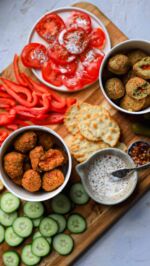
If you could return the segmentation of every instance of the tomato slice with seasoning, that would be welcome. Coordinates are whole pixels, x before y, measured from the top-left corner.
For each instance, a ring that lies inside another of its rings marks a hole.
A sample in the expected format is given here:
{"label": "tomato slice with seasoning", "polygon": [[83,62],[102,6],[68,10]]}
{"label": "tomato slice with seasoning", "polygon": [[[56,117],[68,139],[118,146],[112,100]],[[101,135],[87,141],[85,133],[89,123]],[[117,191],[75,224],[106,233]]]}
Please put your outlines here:
{"label": "tomato slice with seasoning", "polygon": [[25,66],[32,68],[40,69],[44,63],[45,62],[48,60],[48,56],[46,47],[44,45],[37,43],[31,43],[27,45],[26,45],[22,51],[21,56],[22,61]]}
{"label": "tomato slice with seasoning", "polygon": [[80,11],[75,11],[77,12],[73,12],[69,18],[67,24],[68,27],[75,27],[76,24],[76,27],[80,27],[84,29],[87,32],[85,33],[90,33],[92,29],[91,20],[89,15],[85,13]]}
{"label": "tomato slice with seasoning", "polygon": [[72,28],[67,30],[63,30],[60,34],[58,39],[60,44],[64,46],[68,51],[71,54],[76,54],[76,55],[80,54],[84,51],[87,46],[89,42],[89,39],[85,30],[79,27],[77,28]]}
{"label": "tomato slice with seasoning", "polygon": [[82,65],[79,64],[77,70],[74,75],[70,76],[71,77],[63,76],[62,81],[64,86],[65,86],[70,90],[74,90],[74,91],[82,89],[83,85],[82,80],[83,73],[82,75],[83,72],[81,71],[83,70]]}
{"label": "tomato slice with seasoning", "polygon": [[104,57],[104,54],[100,52],[98,52],[94,49],[88,49],[81,55],[80,59],[84,68],[85,77],[86,76],[88,76],[91,81],[91,82],[97,80],[99,73],[100,66]]}
{"label": "tomato slice with seasoning", "polygon": [[106,41],[106,37],[104,31],[100,28],[95,28],[91,33],[90,41],[89,45],[92,47],[98,48],[101,49],[104,47]]}
{"label": "tomato slice with seasoning", "polygon": [[51,66],[54,71],[59,74],[63,74],[69,76],[74,74],[77,68],[78,63],[76,62],[78,61],[74,61],[70,63],[66,63],[65,65],[56,64],[52,59],[51,62]]}
{"label": "tomato slice with seasoning", "polygon": [[53,47],[49,47],[48,49],[48,53],[49,57],[53,59],[53,60],[59,64],[63,65],[67,63],[69,63],[75,60],[76,58],[76,56],[75,55],[71,55],[66,48],[61,45],[58,43],[56,43]]}
{"label": "tomato slice with seasoning", "polygon": [[49,43],[53,43],[57,38],[58,34],[65,28],[65,25],[61,17],[54,13],[50,14],[48,14],[43,17],[37,24],[35,28],[36,32],[40,35],[39,36]]}
{"label": "tomato slice with seasoning", "polygon": [[51,64],[51,62],[49,61],[45,63],[42,68],[42,76],[44,80],[50,83],[55,86],[57,86],[57,87],[62,85],[62,76],[52,69]]}

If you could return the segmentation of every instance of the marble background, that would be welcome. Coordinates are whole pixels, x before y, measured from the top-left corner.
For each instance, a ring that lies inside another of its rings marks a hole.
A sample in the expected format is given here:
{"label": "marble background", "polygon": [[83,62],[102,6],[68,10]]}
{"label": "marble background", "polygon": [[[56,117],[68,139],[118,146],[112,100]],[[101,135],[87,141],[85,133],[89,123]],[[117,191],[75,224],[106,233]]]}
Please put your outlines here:
{"label": "marble background", "polygon": [[[150,266],[150,202],[149,193],[147,193],[137,204],[108,231],[87,250],[74,264],[76,266],[127,266]],[[0,71],[2,71],[12,60],[14,53],[19,53],[27,41],[27,37],[32,26],[35,21],[48,10],[73,3],[72,0],[23,0],[0,0]],[[90,2],[97,5],[129,38],[144,39],[150,40],[150,0],[91,0]]]}

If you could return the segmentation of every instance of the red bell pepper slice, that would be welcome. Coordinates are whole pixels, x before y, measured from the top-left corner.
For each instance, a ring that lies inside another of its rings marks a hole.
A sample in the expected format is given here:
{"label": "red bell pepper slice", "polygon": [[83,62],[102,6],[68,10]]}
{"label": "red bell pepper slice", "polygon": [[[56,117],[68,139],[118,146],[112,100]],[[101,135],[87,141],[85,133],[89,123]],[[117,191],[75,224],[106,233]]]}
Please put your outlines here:
{"label": "red bell pepper slice", "polygon": [[64,116],[65,115],[56,113],[53,113],[49,114],[47,118],[44,120],[45,119],[41,120],[37,119],[32,119],[32,121],[34,124],[41,125],[46,125],[59,124],[63,123],[64,117]]}
{"label": "red bell pepper slice", "polygon": [[66,102],[68,108],[72,105],[76,103],[77,100],[74,98],[68,98],[67,97]]}
{"label": "red bell pepper slice", "polygon": [[33,90],[33,86],[29,80],[27,75],[25,75],[27,74],[23,72],[21,73],[20,74],[21,78],[27,83],[27,87],[31,89],[32,90]]}
{"label": "red bell pepper slice", "polygon": [[14,120],[16,116],[16,111],[13,109],[12,108],[9,112],[3,113],[0,114],[0,126],[7,125],[7,124],[11,124]]}
{"label": "red bell pepper slice", "polygon": [[43,94],[42,97],[42,102],[43,106],[42,107],[38,107],[28,108],[24,106],[20,105],[18,105],[14,108],[18,114],[24,115],[23,114],[23,112],[30,115],[27,116],[31,117],[35,117],[41,114],[43,114],[49,111],[50,107],[50,96],[46,94]]}
{"label": "red bell pepper slice", "polygon": [[21,76],[19,70],[18,62],[19,58],[17,54],[14,55],[13,65],[15,76],[16,79],[18,83],[24,86],[27,86],[28,84]]}
{"label": "red bell pepper slice", "polygon": [[35,81],[30,77],[28,76],[24,73],[24,77],[26,77],[26,78],[32,86],[32,90],[33,89],[38,92],[42,93],[46,94],[44,93],[49,93],[50,95],[50,89],[46,87],[46,86]]}
{"label": "red bell pepper slice", "polygon": [[16,105],[16,103],[13,99],[9,98],[0,98],[0,106],[3,104],[10,106],[12,106],[12,107]]}
{"label": "red bell pepper slice", "polygon": [[6,128],[11,130],[15,130],[18,129],[18,125],[14,124],[9,124],[11,125],[6,125]]}
{"label": "red bell pepper slice", "polygon": [[[9,87],[13,92],[17,93],[24,94],[27,100],[27,101],[31,102],[32,100],[32,96],[31,91],[27,88],[21,85],[19,85],[16,83],[4,78],[1,78],[1,81],[2,79],[4,89],[6,90],[5,86],[6,84],[8,88]],[[12,95],[11,96],[14,98]]]}
{"label": "red bell pepper slice", "polygon": [[4,82],[4,87],[8,94],[12,96],[17,102],[26,107],[30,108],[31,107],[35,107],[33,106],[37,105],[38,101],[38,97],[36,93],[34,91],[32,94],[32,98],[33,96],[32,102],[30,102],[26,99],[25,99],[17,93],[12,90],[10,85],[9,87],[5,81]]}
{"label": "red bell pepper slice", "polygon": [[1,143],[5,140],[8,135],[8,132],[6,130],[2,130],[1,132],[0,130],[0,143]]}
{"label": "red bell pepper slice", "polygon": [[6,92],[0,91],[0,98],[11,98],[12,100],[12,97],[8,94]]}

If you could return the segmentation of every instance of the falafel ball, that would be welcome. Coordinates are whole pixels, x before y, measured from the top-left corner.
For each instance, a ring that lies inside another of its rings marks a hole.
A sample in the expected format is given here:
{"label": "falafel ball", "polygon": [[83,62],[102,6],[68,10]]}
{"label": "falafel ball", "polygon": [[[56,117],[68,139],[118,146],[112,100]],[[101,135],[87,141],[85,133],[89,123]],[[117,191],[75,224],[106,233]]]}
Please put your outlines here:
{"label": "falafel ball", "polygon": [[55,190],[57,188],[61,185],[63,184],[64,180],[64,175],[62,171],[58,169],[56,169],[45,173],[43,176],[42,188],[46,191],[50,192],[51,191]]}
{"label": "falafel ball", "polygon": [[147,56],[146,53],[141,50],[133,50],[131,51],[127,54],[127,55],[129,59],[129,61],[132,66],[142,59],[143,58]]}
{"label": "falafel ball", "polygon": [[127,95],[135,99],[140,100],[144,98],[145,98],[150,95],[150,83],[143,79],[138,77],[133,77],[135,78],[132,78],[127,82],[126,87],[125,85]]}
{"label": "falafel ball", "polygon": [[129,60],[127,56],[123,54],[117,54],[115,55],[109,59],[108,64],[108,70],[113,73],[116,74],[121,75],[127,73],[128,70],[130,66]]}
{"label": "falafel ball", "polygon": [[36,146],[35,148],[30,151],[29,156],[29,157],[31,161],[31,163],[33,170],[39,171],[39,167],[38,166],[40,159],[44,154],[44,150],[42,146]]}
{"label": "falafel ball", "polygon": [[144,79],[150,79],[150,56],[146,56],[148,57],[145,57],[139,61],[135,64],[133,65],[133,69],[136,75]]}
{"label": "falafel ball", "polygon": [[17,178],[22,177],[23,173],[23,167],[24,155],[18,152],[13,151],[9,153],[7,153],[4,157],[4,169],[6,173],[7,173],[9,177],[13,179]]}
{"label": "falafel ball", "polygon": [[18,137],[16,139],[14,143],[14,146],[15,150],[19,151],[23,153],[25,153],[29,151],[34,148],[37,142],[37,134],[35,132],[31,131],[28,131],[22,134]]}
{"label": "falafel ball", "polygon": [[150,107],[150,96],[147,96],[145,99],[144,109],[145,108],[146,108]]}
{"label": "falafel ball", "polygon": [[64,151],[56,149],[49,149],[40,159],[39,166],[42,171],[49,171],[59,166],[60,166],[66,162],[66,153],[65,155]]}
{"label": "falafel ball", "polygon": [[144,108],[145,102],[145,98],[140,100],[137,100],[130,97],[126,94],[123,98],[120,103],[120,107],[126,110],[131,111],[135,111],[135,112],[140,110]]}
{"label": "falafel ball", "polygon": [[22,185],[24,189],[30,192],[34,192],[39,191],[39,190],[41,187],[42,181],[41,183],[41,178],[38,172],[32,169],[30,169],[26,171],[23,176],[22,181]]}
{"label": "falafel ball", "polygon": [[106,82],[105,86],[105,90],[107,94],[110,99],[115,100],[119,99],[123,97],[125,93],[125,88],[121,80],[117,78],[110,78],[112,79],[108,79]]}
{"label": "falafel ball", "polygon": [[52,137],[49,133],[47,133],[43,132],[45,133],[40,133],[39,136],[39,145],[43,146],[44,149],[47,150],[51,148],[52,148],[52,147],[54,143],[54,141]]}

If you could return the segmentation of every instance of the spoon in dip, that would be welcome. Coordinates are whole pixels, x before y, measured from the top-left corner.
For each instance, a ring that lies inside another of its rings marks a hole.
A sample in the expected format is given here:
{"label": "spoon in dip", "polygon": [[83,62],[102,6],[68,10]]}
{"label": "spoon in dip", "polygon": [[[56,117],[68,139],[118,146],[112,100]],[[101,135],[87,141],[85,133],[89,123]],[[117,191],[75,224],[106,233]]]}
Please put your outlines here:
{"label": "spoon in dip", "polygon": [[126,168],[117,170],[110,173],[113,177],[122,178],[126,177],[127,175],[135,171],[137,171],[149,168],[150,166],[150,162],[148,163],[147,164],[132,168]]}

